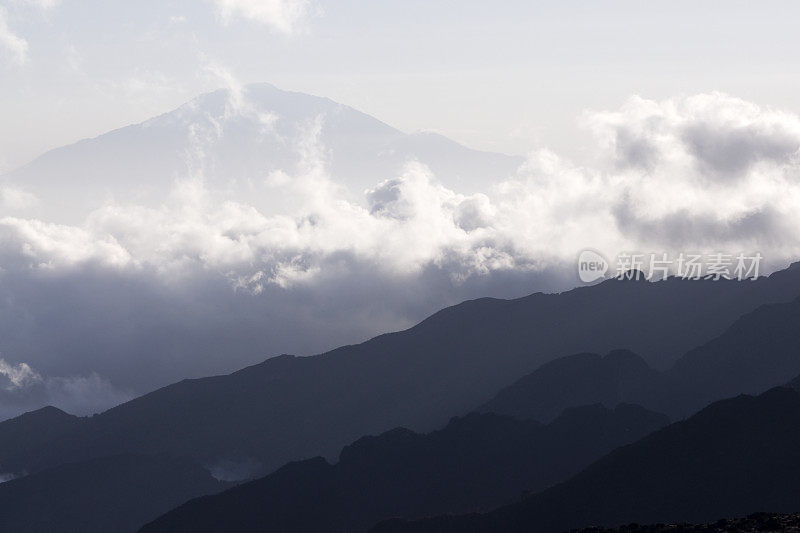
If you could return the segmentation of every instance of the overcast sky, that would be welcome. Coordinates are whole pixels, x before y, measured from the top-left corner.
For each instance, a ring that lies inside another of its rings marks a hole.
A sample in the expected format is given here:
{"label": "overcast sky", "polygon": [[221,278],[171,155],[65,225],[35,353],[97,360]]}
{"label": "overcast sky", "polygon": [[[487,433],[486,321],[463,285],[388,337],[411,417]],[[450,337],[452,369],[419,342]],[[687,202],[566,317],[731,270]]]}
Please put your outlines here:
{"label": "overcast sky", "polygon": [[0,0],[0,167],[10,171],[45,150],[163,113],[196,95],[224,84],[207,69],[209,64],[221,65],[243,82],[268,81],[280,87],[325,96],[357,108],[406,131],[435,130],[475,148],[522,154],[542,144],[577,159],[584,139],[574,123],[583,109],[615,109],[633,94],[655,99],[718,90],[763,104],[799,112],[800,72],[797,68],[799,3],[785,2],[608,1],[500,2],[406,0],[401,2],[289,0]]}

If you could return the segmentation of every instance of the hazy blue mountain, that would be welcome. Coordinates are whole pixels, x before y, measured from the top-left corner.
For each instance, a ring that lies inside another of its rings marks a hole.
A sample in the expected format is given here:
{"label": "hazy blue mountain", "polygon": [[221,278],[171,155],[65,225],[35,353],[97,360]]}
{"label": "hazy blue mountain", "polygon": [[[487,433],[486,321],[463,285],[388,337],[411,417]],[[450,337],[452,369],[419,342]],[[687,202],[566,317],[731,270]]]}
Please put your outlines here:
{"label": "hazy blue mountain", "polygon": [[[406,331],[384,335],[359,345],[343,347],[317,357],[278,357],[228,375],[179,382],[90,418],[75,418],[50,408],[0,424],[0,463],[4,476],[43,473],[66,463],[85,463],[97,458],[120,455],[179,457],[230,481],[266,474],[289,461],[322,455],[333,458],[345,445],[363,435],[378,434],[398,426],[424,432],[441,426],[451,417],[484,404],[502,389],[555,357],[582,352],[604,352],[627,345],[651,365],[659,362],[663,367],[698,345],[727,346],[729,341],[708,339],[733,335],[739,330],[749,332],[750,346],[758,350],[758,335],[790,340],[797,302],[767,306],[735,322],[737,318],[765,302],[787,299],[797,293],[799,270],[796,266],[756,282],[726,282],[669,280],[657,283],[619,279],[554,295],[536,294],[516,300],[480,299],[446,309]],[[632,386],[632,378],[654,379],[658,376],[631,352],[617,351],[608,356],[579,356],[568,360],[607,370],[595,374],[605,380],[575,391],[574,402],[617,401],[617,393],[626,400],[659,390]],[[771,348],[758,360],[783,372],[792,368],[791,343],[780,345],[767,339],[762,344]],[[741,372],[724,357],[720,365],[702,367],[719,375],[720,384]],[[542,403],[550,412],[570,404],[568,396]],[[762,313],[787,313],[787,319],[759,320]],[[518,398],[521,403],[541,400],[541,390]],[[762,385],[778,374],[753,374]],[[765,328],[747,326],[749,321],[777,326]],[[563,361],[544,368],[547,372],[563,367]],[[512,412],[525,412],[522,408],[511,403]]]}
{"label": "hazy blue mountain", "polygon": [[41,444],[1,452],[0,463],[6,472],[33,472],[66,462],[122,453],[152,454],[161,453],[188,457],[210,468],[249,465],[235,468],[241,476],[265,474],[287,462],[319,455],[334,457],[343,446],[365,434],[378,434],[395,427],[407,427],[416,431],[430,431],[490,400],[499,390],[556,357],[583,352],[604,353],[625,345],[650,364],[662,367],[694,347],[710,341],[743,314],[766,302],[783,300],[798,294],[800,269],[794,267],[757,281],[735,282],[670,280],[656,283],[617,279],[559,294],[537,294],[514,300],[479,299],[442,310],[409,330],[383,335],[358,345],[343,347],[315,357],[282,356],[228,375],[182,381],[136,399],[86,420],[59,437],[57,446],[41,438]]}
{"label": "hazy blue mountain", "polygon": [[[636,400],[683,414],[695,412],[709,402],[737,392],[761,392],[800,372],[800,298],[789,303],[764,305],[738,319],[721,336],[688,353],[668,372],[655,371],[639,356],[625,350],[615,350],[603,357],[586,353],[555,359],[501,391],[480,410],[517,417],[516,423],[502,416],[474,415],[452,422],[445,430],[428,435],[428,440],[407,430],[396,430],[378,437],[364,438],[344,451],[337,466],[317,461],[291,467],[301,472],[296,478],[284,472],[219,496],[193,501],[166,515],[152,526],[153,531],[192,529],[224,530],[234,526],[246,531],[257,530],[259,524],[272,524],[278,530],[287,530],[324,531],[357,531],[379,518],[391,516],[418,517],[436,514],[481,510],[499,499],[510,501],[523,487],[535,492],[564,479],[563,474],[586,463],[576,458],[576,443],[592,446],[618,434],[598,422],[607,412],[604,407],[576,408],[572,406],[599,402],[612,407]],[[564,412],[546,428],[557,437],[545,444],[537,438],[542,427],[526,418],[549,420]],[[308,501],[302,494],[327,490],[322,508]],[[282,493],[279,513],[267,502]],[[701,517],[679,515],[672,520],[715,518],[711,513]],[[488,457],[491,466],[487,471],[478,468]],[[534,450],[533,468],[527,452]],[[431,450],[431,441],[442,445]],[[439,504],[451,497],[450,505]]]}
{"label": "hazy blue mountain", "polygon": [[566,482],[489,513],[438,517],[412,522],[396,520],[386,522],[374,528],[374,532],[429,531],[443,532],[454,531],[559,531],[588,526],[613,526],[626,523],[656,523],[699,522],[744,515],[767,508],[775,512],[791,512],[800,509],[800,393],[790,387],[777,387],[757,397],[744,395],[714,403],[689,419],[673,424],[634,443],[615,450]]}
{"label": "hazy blue mountain", "polygon": [[[358,461],[351,472],[347,447],[337,466],[318,460],[287,468],[301,472],[295,477],[284,469],[279,477],[264,479],[218,497],[196,500],[168,514],[153,525],[153,531],[198,528],[205,524],[211,530],[227,529],[235,519],[238,529],[257,530],[259,524],[270,523],[278,530],[358,530],[374,519],[394,515],[407,517],[485,509],[491,498],[469,500],[465,487],[483,487],[489,494],[509,499],[524,486],[534,492],[558,481],[557,476],[544,476],[524,461],[525,453],[512,453],[513,447],[500,447],[507,464],[495,458],[491,472],[499,477],[492,479],[465,466],[480,463],[462,460],[460,445],[448,439],[443,451],[426,455],[418,475],[412,475],[414,460],[420,458],[421,437],[407,430],[397,430],[377,438],[363,439],[352,446],[370,458],[369,467]],[[627,350],[614,350],[603,356],[585,353],[555,359],[502,390],[480,410],[515,416],[518,424],[541,427],[521,420],[532,417],[548,421],[564,411],[547,429],[565,425],[561,421],[586,410],[569,407],[599,402],[611,407],[633,401],[660,406],[681,414],[693,412],[733,389],[761,392],[800,371],[796,333],[800,328],[800,298],[788,303],[764,305],[738,319],[717,338],[689,352],[668,372],[655,371],[640,357]],[[514,427],[508,419],[471,416],[464,419],[472,422],[472,430],[458,433],[481,450],[493,449],[486,441],[498,438],[506,444],[513,441],[503,429],[475,421],[501,420],[504,428]],[[568,457],[570,444],[592,442],[595,438],[586,416],[568,438],[560,438],[549,450],[562,450]],[[561,465],[549,454],[537,455],[563,473],[581,462],[572,459]],[[453,493],[461,494],[457,504],[435,509],[436,498]],[[326,504],[318,509],[301,495],[323,491]],[[280,513],[265,503],[280,493]],[[525,443],[520,449],[544,449]],[[448,470],[460,473],[463,477],[445,475]],[[366,514],[359,509],[379,509],[373,514]],[[441,434],[455,431],[453,422]],[[285,489],[287,485],[297,490],[293,493]]]}
{"label": "hazy blue mountain", "polygon": [[524,158],[472,150],[432,132],[407,134],[357,110],[325,98],[281,90],[267,83],[244,86],[240,93],[224,90],[207,93],[163,115],[50,151],[0,179],[37,195],[43,202],[41,208],[49,215],[69,221],[110,199],[147,205],[162,203],[177,178],[202,176],[210,189],[270,212],[286,207],[284,196],[269,187],[267,181],[273,171],[282,171],[291,176],[305,173],[319,161],[327,167],[332,178],[359,199],[365,189],[399,174],[407,160],[417,160],[429,166],[442,183],[461,192],[474,192],[514,174]]}
{"label": "hazy blue mountain", "polygon": [[631,402],[665,413],[674,418],[683,418],[706,406],[710,402],[742,393],[757,394],[786,382],[789,377],[800,373],[800,299],[791,302],[764,305],[738,319],[718,337],[686,353],[668,371],[662,372],[653,369],[640,357],[626,350],[615,350],[603,357],[587,353],[563,357],[547,363],[503,389],[491,400],[477,409],[482,412],[491,412],[523,418],[531,417],[544,421],[550,420],[568,407],[598,402],[611,408],[622,402]]}
{"label": "hazy blue mountain", "polygon": [[93,459],[85,462],[64,464],[51,469],[0,484],[0,530],[50,533],[63,532],[100,533],[134,531],[144,523],[190,498],[220,490],[228,486],[216,480],[204,469],[187,461],[159,456],[118,455]]}
{"label": "hazy blue mountain", "polygon": [[195,499],[166,514],[143,529],[147,531],[232,531],[361,532],[380,520],[394,516],[417,517],[438,513],[485,509],[517,500],[524,490],[537,491],[565,479],[610,450],[633,441],[668,424],[668,418],[637,406],[622,405],[612,411],[599,405],[569,410],[546,427],[533,420],[523,421],[491,414],[474,414],[452,420],[444,429],[424,435],[400,428],[374,437],[365,437],[344,448],[337,464],[331,465],[321,458],[290,464],[262,479],[244,484],[217,495]]}
{"label": "hazy blue mountain", "polygon": [[789,377],[800,373],[800,298],[790,302],[762,306],[738,319],[724,334],[697,348],[690,351],[677,361],[669,374],[674,380],[684,384],[698,396],[698,401],[708,401],[742,393],[755,394],[785,382]]}

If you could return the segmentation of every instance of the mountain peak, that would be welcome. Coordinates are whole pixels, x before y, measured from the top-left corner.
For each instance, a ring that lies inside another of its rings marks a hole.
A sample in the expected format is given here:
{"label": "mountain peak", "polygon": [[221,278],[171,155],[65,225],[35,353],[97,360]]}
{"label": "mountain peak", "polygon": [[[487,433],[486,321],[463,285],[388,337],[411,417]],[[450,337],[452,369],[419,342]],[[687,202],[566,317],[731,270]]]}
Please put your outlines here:
{"label": "mountain peak", "polygon": [[28,423],[34,422],[37,423],[50,423],[60,421],[77,419],[77,417],[66,412],[54,406],[47,406],[25,413],[9,420],[8,422],[18,421]]}
{"label": "mountain peak", "polygon": [[310,163],[321,164],[327,174],[356,201],[364,201],[363,192],[389,177],[401,175],[408,161],[416,160],[429,167],[440,183],[461,193],[482,192],[492,181],[514,175],[524,158],[473,150],[437,134],[407,134],[371,116],[328,98],[284,90],[268,83],[255,83],[236,89],[221,89],[201,95],[175,109],[137,124],[126,126],[95,137],[49,151],[23,167],[3,176],[6,182],[36,196],[41,202],[39,207],[57,222],[73,223],[112,198],[135,198],[140,205],[157,206],[168,195],[176,179],[202,174],[206,188],[226,195],[225,199],[247,203],[267,215],[285,208],[285,200],[268,186],[268,177],[278,170],[290,176],[303,175]]}

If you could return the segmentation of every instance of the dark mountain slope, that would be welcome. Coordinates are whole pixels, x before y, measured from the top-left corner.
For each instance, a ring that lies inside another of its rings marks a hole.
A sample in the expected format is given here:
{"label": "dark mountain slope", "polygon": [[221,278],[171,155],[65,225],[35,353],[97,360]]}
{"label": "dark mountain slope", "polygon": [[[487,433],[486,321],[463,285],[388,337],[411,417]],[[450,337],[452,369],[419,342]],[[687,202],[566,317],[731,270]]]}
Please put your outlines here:
{"label": "dark mountain slope", "polygon": [[757,281],[689,281],[674,279],[656,283],[617,279],[559,294],[536,294],[515,300],[484,299],[465,302],[442,311],[406,331],[384,335],[358,345],[343,347],[319,356],[302,358],[282,356],[229,375],[180,382],[126,403],[90,419],[54,443],[28,447],[0,456],[0,462],[7,470],[32,472],[61,463],[120,453],[168,453],[175,456],[187,456],[210,467],[222,461],[238,461],[262,466],[257,472],[265,473],[291,460],[319,455],[333,457],[343,446],[364,434],[377,434],[397,426],[426,431],[440,426],[454,414],[466,413],[489,400],[500,389],[555,357],[581,352],[604,352],[626,345],[650,363],[666,364],[675,356],[714,337],[737,318],[764,302],[784,300],[800,292],[800,268],[794,267]]}
{"label": "dark mountain slope", "polygon": [[[64,412],[54,407],[49,406],[38,410],[21,415],[12,419],[0,422],[0,457],[8,458],[25,450],[47,445],[59,436],[81,424],[82,419]],[[6,464],[0,459],[0,474],[4,473]]]}
{"label": "dark mountain slope", "polygon": [[[491,401],[483,406],[482,411],[502,413],[522,419],[533,416],[546,421],[573,405],[599,402],[612,407],[622,402],[641,402],[650,407],[659,406],[679,414],[690,414],[730,390],[760,392],[800,372],[800,343],[796,334],[800,329],[800,299],[788,303],[765,305],[739,319],[718,338],[686,354],[671,372],[661,373],[650,368],[645,361],[628,351],[616,350],[603,357],[592,354],[579,354],[558,359],[547,364],[503,390]],[[465,470],[474,477],[457,481],[446,478],[451,484],[461,487],[475,482],[499,494],[503,493],[501,482],[496,486]],[[398,516],[422,516],[437,512],[430,508],[403,509],[398,506],[393,509]],[[588,419],[581,426],[583,433],[559,439],[562,444],[586,441]],[[499,430],[486,427],[483,434],[477,431],[472,434],[471,441],[479,442],[489,434],[503,434]],[[349,509],[349,500],[345,499],[329,510],[326,519],[343,509]],[[424,481],[416,488],[426,501],[436,500],[426,496]],[[486,508],[478,502],[472,502],[472,506],[464,505],[461,510]],[[348,492],[332,482],[331,489],[338,494]],[[397,438],[420,438],[416,435],[401,433]],[[398,478],[398,471],[385,473],[387,478]],[[388,465],[394,464],[392,456],[381,458]],[[371,471],[382,471],[377,459]],[[517,491],[520,485],[510,481],[509,486]],[[548,427],[555,428],[566,414]],[[530,478],[530,472],[523,466],[520,470]],[[360,506],[372,508],[377,505],[364,503]],[[448,507],[445,511],[456,512],[457,507]],[[414,489],[409,487],[403,494],[414,493]],[[395,496],[394,501],[403,501],[403,497]],[[388,507],[384,516],[391,514]]]}
{"label": "dark mountain slope", "polygon": [[306,531],[311,532],[362,531],[381,519],[398,515],[412,517],[426,516],[435,513],[485,509],[518,499],[523,490],[538,490],[564,479],[607,451],[636,439],[667,424],[666,417],[629,405],[623,405],[612,411],[599,406],[571,409],[546,427],[534,421],[522,421],[490,414],[474,414],[454,419],[442,430],[423,435],[404,429],[396,429],[376,437],[365,437],[344,449],[337,464],[331,465],[319,458],[288,465],[266,478],[245,484],[215,496],[203,497],[189,502],[145,527],[144,531]]}
{"label": "dark mountain slope", "polygon": [[742,393],[757,394],[784,383],[791,377],[800,373],[800,299],[787,303],[764,305],[738,319],[720,336],[686,353],[669,371],[662,373],[652,369],[645,361],[628,351],[616,350],[603,357],[595,354],[578,354],[557,359],[546,364],[502,390],[491,400],[477,409],[482,412],[492,412],[523,418],[532,417],[546,422],[570,406],[598,403],[612,407],[621,402],[635,403],[668,415],[675,419],[686,417],[714,401]]}
{"label": "dark mountain slope", "polygon": [[787,381],[788,377],[800,374],[800,298],[791,302],[762,306],[740,318],[721,336],[689,352],[676,362],[669,374],[676,381],[684,383],[699,394],[702,402],[742,393],[755,394]]}
{"label": "dark mountain slope", "polygon": [[617,449],[568,481],[519,502],[485,514],[440,517],[413,522],[391,521],[375,527],[375,532],[416,531],[556,531],[593,525],[610,526],[626,523],[702,522],[726,516],[741,516],[759,510],[769,509],[775,512],[788,512],[800,508],[800,393],[788,387],[778,387],[757,397],[741,396],[715,403],[689,419],[656,432],[633,444]]}
{"label": "dark mountain slope", "polygon": [[190,498],[223,489],[227,485],[213,479],[207,471],[186,461],[157,457],[123,455],[93,459],[87,462],[65,464],[49,470],[0,484],[0,531],[51,532],[118,532],[133,531],[143,523]]}
{"label": "dark mountain slope", "polygon": [[640,357],[626,350],[615,350],[604,356],[586,353],[563,357],[547,363],[499,392],[494,398],[479,408],[478,412],[490,412],[512,416],[522,419],[529,418],[545,421],[553,419],[569,407],[599,403],[612,407],[624,402],[637,404],[662,412],[670,410],[673,390],[664,375],[653,369]]}
{"label": "dark mountain slope", "polygon": [[614,528],[589,528],[572,531],[572,533],[697,533],[737,533],[776,532],[797,533],[800,529],[800,514],[778,514],[766,512],[758,512],[739,518],[723,518],[713,522],[698,524],[654,524],[648,525],[630,524]]}

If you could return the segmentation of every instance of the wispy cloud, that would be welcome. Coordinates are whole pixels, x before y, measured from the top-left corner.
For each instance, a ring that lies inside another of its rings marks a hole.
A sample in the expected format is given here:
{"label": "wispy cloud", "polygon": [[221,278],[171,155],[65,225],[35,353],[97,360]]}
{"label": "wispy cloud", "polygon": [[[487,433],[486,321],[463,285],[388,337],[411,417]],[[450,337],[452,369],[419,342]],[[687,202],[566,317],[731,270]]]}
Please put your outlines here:
{"label": "wispy cloud", "polygon": [[11,0],[12,3],[20,5],[24,5],[33,6],[43,10],[48,10],[53,8],[57,6],[61,3],[61,0]]}
{"label": "wispy cloud", "polygon": [[26,363],[10,364],[0,357],[0,421],[23,410],[33,409],[46,405],[57,405],[71,413],[81,415],[91,414],[123,402],[131,398],[130,393],[118,390],[107,380],[94,373],[83,376],[57,377],[43,376]]}
{"label": "wispy cloud", "polygon": [[27,41],[12,31],[8,24],[8,11],[4,6],[0,6],[0,45],[4,50],[8,59],[12,64],[19,65],[25,64],[28,60],[28,52],[29,46]]}
{"label": "wispy cloud", "polygon": [[[4,6],[0,4],[0,49],[4,49],[6,57],[11,64],[18,66],[26,64],[29,59],[29,44],[27,40],[16,33],[9,27],[9,10]],[[60,0],[10,0],[10,5],[20,7],[34,7],[42,11],[48,11],[60,4]]]}
{"label": "wispy cloud", "polygon": [[6,213],[18,211],[23,211],[37,204],[38,200],[34,195],[14,187],[5,186],[0,186],[0,207]]}
{"label": "wispy cloud", "polygon": [[214,0],[222,20],[226,23],[235,18],[241,18],[266,25],[276,31],[287,34],[293,33],[309,12],[309,0]]}
{"label": "wispy cloud", "polygon": [[20,363],[16,365],[9,364],[4,360],[0,358],[0,375],[6,383],[1,387],[7,391],[13,391],[25,388],[42,381],[41,376],[25,363]]}

